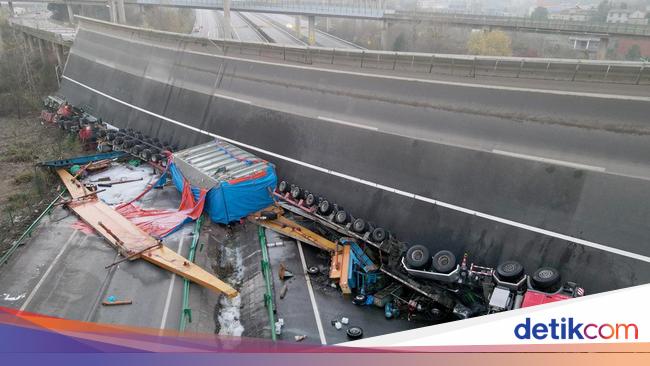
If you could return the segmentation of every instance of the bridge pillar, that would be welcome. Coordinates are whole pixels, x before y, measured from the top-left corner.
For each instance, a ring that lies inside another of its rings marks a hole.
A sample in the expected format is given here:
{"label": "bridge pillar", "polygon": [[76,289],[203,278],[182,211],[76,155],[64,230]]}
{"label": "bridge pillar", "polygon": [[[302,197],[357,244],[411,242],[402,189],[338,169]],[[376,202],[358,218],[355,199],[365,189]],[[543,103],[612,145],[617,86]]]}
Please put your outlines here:
{"label": "bridge pillar", "polygon": [[24,38],[24,42],[27,44],[30,54],[33,50],[33,45],[31,39],[31,37],[26,33],[22,33]]}
{"label": "bridge pillar", "polygon": [[108,5],[110,18],[110,22],[115,23],[117,22],[117,14],[116,5],[114,0],[109,0],[107,1]]}
{"label": "bridge pillar", "polygon": [[301,39],[302,35],[301,34],[301,19],[299,15],[295,16],[294,26],[295,34],[298,39]]}
{"label": "bridge pillar", "polygon": [[596,54],[596,58],[599,60],[603,60],[606,58],[607,54],[608,45],[609,39],[608,37],[602,37],[599,42],[598,49]]}
{"label": "bridge pillar", "polygon": [[44,48],[46,47],[45,42],[44,40],[40,39],[36,39],[38,46],[39,54],[42,61],[44,63],[47,61],[45,55]]}
{"label": "bridge pillar", "polygon": [[8,5],[10,17],[13,17],[15,14],[13,6],[13,3],[10,1],[9,0]]}
{"label": "bridge pillar", "polygon": [[63,66],[64,60],[63,47],[62,45],[58,45],[54,43],[52,43],[52,46],[54,50],[56,57],[58,66],[62,69],[64,65]]}
{"label": "bridge pillar", "polygon": [[328,17],[326,19],[326,32],[330,32],[331,24],[331,19],[332,18]]}
{"label": "bridge pillar", "polygon": [[315,16],[308,16],[308,42],[310,46],[314,46],[316,44],[315,35]]}
{"label": "bridge pillar", "polygon": [[117,13],[118,21],[121,24],[126,24],[126,20],[125,9],[124,0],[116,0]]}
{"label": "bridge pillar", "polygon": [[388,43],[388,22],[385,20],[382,21],[380,36],[380,42],[381,50],[387,50],[388,48],[387,41]]}
{"label": "bridge pillar", "polygon": [[223,8],[224,22],[223,26],[224,34],[224,38],[228,39],[232,38],[231,21],[231,14],[230,10],[231,2],[230,0],[224,0],[223,3]]}
{"label": "bridge pillar", "polygon": [[71,4],[66,4],[67,6],[67,10],[69,21],[70,24],[74,24],[74,12]]}

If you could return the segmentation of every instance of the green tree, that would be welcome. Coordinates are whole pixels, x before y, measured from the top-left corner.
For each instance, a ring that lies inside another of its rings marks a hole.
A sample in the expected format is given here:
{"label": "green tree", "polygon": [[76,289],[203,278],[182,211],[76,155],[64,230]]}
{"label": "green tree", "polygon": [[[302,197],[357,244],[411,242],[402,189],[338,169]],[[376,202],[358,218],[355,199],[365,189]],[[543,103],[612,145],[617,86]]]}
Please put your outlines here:
{"label": "green tree", "polygon": [[495,31],[485,32],[478,32],[472,33],[468,41],[467,46],[469,53],[477,55],[496,56],[512,56],[512,44],[510,37],[502,31],[496,30]]}
{"label": "green tree", "polygon": [[547,8],[543,7],[539,6],[541,7],[536,7],[531,14],[531,19],[536,20],[547,20],[548,18],[549,13]]}
{"label": "green tree", "polygon": [[628,50],[625,56],[626,60],[633,61],[639,61],[641,58],[641,49],[639,45],[637,44],[633,44]]}
{"label": "green tree", "polygon": [[396,38],[393,44],[393,51],[405,51],[407,48],[407,41],[405,36],[404,33],[400,33]]}
{"label": "green tree", "polygon": [[611,8],[611,6],[610,2],[606,0],[602,0],[599,4],[597,8],[597,12],[595,16],[593,18],[594,21],[603,23],[606,22],[607,16]]}

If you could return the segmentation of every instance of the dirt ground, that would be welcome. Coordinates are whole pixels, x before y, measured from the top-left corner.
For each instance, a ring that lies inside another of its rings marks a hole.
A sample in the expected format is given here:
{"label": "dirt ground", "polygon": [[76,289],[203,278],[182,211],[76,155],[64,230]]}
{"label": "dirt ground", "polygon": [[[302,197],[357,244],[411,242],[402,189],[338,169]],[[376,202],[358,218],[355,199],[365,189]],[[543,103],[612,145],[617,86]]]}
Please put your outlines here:
{"label": "dirt ground", "polygon": [[57,127],[45,126],[40,123],[38,114],[34,113],[22,119],[11,117],[0,117],[0,170],[2,174],[2,184],[0,184],[0,256],[4,253],[13,242],[56,196],[56,191],[61,188],[57,177],[51,172],[36,165],[40,161],[66,158],[83,154],[76,137],[69,136]]}

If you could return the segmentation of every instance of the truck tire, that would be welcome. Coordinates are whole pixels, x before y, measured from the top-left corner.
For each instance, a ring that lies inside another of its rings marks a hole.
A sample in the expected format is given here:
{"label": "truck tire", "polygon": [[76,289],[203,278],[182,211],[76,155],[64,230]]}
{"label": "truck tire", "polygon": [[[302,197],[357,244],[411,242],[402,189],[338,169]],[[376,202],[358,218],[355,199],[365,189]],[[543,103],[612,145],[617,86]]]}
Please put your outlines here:
{"label": "truck tire", "polygon": [[441,250],[434,255],[432,265],[435,270],[440,273],[448,273],[456,267],[456,259],[455,255],[451,252],[447,250]]}
{"label": "truck tire", "polygon": [[334,220],[337,224],[344,225],[349,221],[349,215],[346,211],[342,210],[338,210],[335,215]]}
{"label": "truck tire", "polygon": [[536,289],[543,290],[553,287],[559,283],[561,278],[559,271],[557,269],[550,267],[543,267],[536,270],[533,275],[531,280],[533,285]]}
{"label": "truck tire", "polygon": [[300,200],[302,197],[304,192],[303,191],[299,186],[293,186],[290,193],[292,198],[295,200]]}
{"label": "truck tire", "polygon": [[498,278],[503,281],[510,282],[515,282],[521,279],[524,273],[524,268],[519,262],[515,261],[505,261],[498,265],[496,270]]}
{"label": "truck tire", "polygon": [[352,326],[347,329],[346,333],[349,339],[359,339],[363,336],[363,332],[362,328],[356,326]]}
{"label": "truck tire", "polygon": [[425,267],[429,262],[431,258],[428,248],[422,245],[414,245],[409,248],[406,254],[406,261],[409,266],[413,268],[418,269]]}
{"label": "truck tire", "polygon": [[289,184],[285,181],[283,179],[278,185],[278,192],[282,193],[283,194],[287,192],[289,188]]}
{"label": "truck tire", "polygon": [[365,220],[361,218],[356,218],[358,219],[355,219],[352,225],[352,230],[357,233],[361,234],[365,232],[366,232],[367,226],[368,226]]}
{"label": "truck tire", "polygon": [[378,227],[373,230],[371,236],[372,240],[376,243],[380,243],[384,241],[387,237],[387,233],[385,229]]}
{"label": "truck tire", "polygon": [[328,200],[324,199],[320,204],[319,203],[318,210],[321,215],[329,215],[332,211],[332,206]]}
{"label": "truck tire", "polygon": [[312,193],[308,193],[310,194],[306,195],[305,200],[304,202],[307,207],[311,207],[315,205],[317,200],[315,195]]}

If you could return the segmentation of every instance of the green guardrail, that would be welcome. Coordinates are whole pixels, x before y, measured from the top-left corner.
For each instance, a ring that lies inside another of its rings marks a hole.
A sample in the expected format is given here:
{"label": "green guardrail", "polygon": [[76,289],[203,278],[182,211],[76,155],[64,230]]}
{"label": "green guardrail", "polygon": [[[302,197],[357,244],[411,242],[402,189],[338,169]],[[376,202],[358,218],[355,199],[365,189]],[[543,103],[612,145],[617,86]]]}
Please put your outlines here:
{"label": "green guardrail", "polygon": [[61,192],[46,208],[29,226],[15,242],[12,245],[5,253],[0,259],[0,266],[4,264],[23,242],[27,237],[31,237],[31,235],[34,230],[38,225],[44,216],[48,214],[67,191],[64,187]]}
{"label": "green guardrail", "polygon": [[271,288],[271,282],[272,278],[271,275],[269,258],[264,228],[262,226],[258,226],[258,234],[262,255],[261,265],[266,285],[266,289],[264,297],[269,317],[271,336],[272,341],[276,341],[274,307],[273,298]]}
{"label": "green guardrail", "polygon": [[[192,321],[192,314],[191,309],[189,305],[189,301],[190,281],[184,278],[183,289],[183,294],[182,307],[179,325],[179,331],[184,332],[186,328],[188,322],[191,323]],[[200,216],[197,220],[194,227],[193,233],[193,237],[189,252],[188,259],[190,262],[194,262],[196,253],[196,249],[197,245],[200,235],[200,231],[203,221],[203,216]]]}

